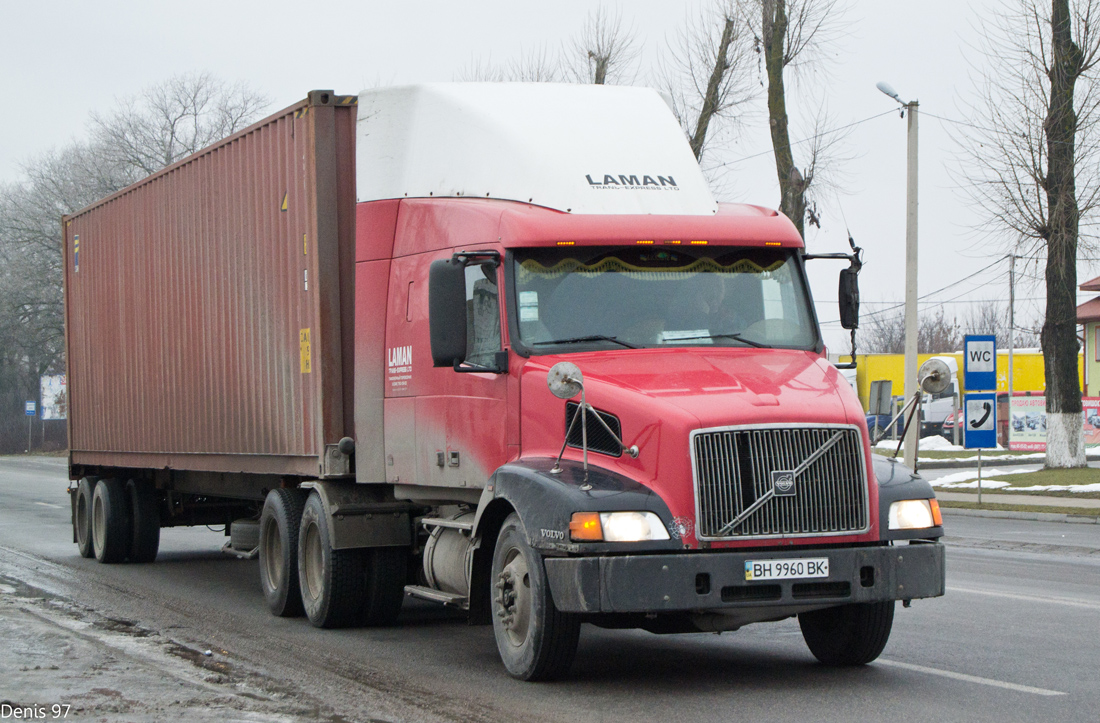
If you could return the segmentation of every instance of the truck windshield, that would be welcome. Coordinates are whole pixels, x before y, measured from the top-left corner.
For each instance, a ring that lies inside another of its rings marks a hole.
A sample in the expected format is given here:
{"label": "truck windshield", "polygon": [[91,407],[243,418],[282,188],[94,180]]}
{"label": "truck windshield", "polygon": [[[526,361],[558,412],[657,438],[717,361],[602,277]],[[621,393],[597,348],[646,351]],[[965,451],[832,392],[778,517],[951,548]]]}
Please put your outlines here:
{"label": "truck windshield", "polygon": [[560,248],[524,249],[513,253],[516,313],[521,343],[536,352],[583,346],[658,347],[704,345],[814,349],[817,337],[806,288],[791,249],[700,248]]}

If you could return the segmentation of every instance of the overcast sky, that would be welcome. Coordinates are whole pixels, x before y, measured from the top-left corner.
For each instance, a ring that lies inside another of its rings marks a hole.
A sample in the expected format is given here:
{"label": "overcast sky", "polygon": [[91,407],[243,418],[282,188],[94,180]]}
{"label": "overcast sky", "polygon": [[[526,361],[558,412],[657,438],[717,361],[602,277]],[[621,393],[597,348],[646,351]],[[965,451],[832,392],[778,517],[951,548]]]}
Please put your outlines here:
{"label": "overcast sky", "polygon": [[[328,88],[350,95],[369,86],[455,80],[477,60],[503,63],[541,47],[554,51],[580,31],[588,14],[600,4],[619,9],[640,43],[637,83],[649,81],[655,58],[702,0],[633,0],[610,4],[591,0],[557,0],[553,3],[443,0],[266,2],[72,2],[0,0],[4,21],[0,30],[0,95],[8,104],[0,118],[0,183],[20,180],[22,163],[51,148],[84,138],[89,112],[109,110],[115,101],[178,73],[207,70],[228,81],[244,80],[272,99],[271,111],[299,101],[309,89]],[[974,232],[981,220],[958,187],[954,123],[934,118],[961,119],[971,87],[966,35],[981,22],[986,2],[840,0],[846,7],[844,28],[828,54],[825,72],[797,79],[787,91],[794,140],[811,135],[813,118],[824,101],[836,125],[853,124],[841,150],[852,159],[841,165],[837,194],[821,203],[822,227],[806,232],[811,252],[846,250],[846,227],[866,251],[866,265],[861,278],[865,314],[904,297],[906,121],[890,110],[897,105],[874,88],[877,81],[888,81],[904,99],[920,101],[920,294],[927,294],[975,273],[1007,252]],[[778,206],[778,194],[762,96],[726,145],[704,158],[704,167],[726,164],[715,174],[720,200]],[[964,318],[967,299],[1007,299],[1007,262],[931,297],[927,301],[955,300],[944,309]],[[838,263],[817,261],[810,274],[822,322],[834,321]],[[1018,287],[1018,315],[1027,318],[1041,308],[1041,287]],[[1078,271],[1081,282],[1100,273],[1099,264],[1083,262]],[[848,349],[835,324],[827,338],[836,351]],[[805,158],[805,145],[796,145],[796,164]]]}

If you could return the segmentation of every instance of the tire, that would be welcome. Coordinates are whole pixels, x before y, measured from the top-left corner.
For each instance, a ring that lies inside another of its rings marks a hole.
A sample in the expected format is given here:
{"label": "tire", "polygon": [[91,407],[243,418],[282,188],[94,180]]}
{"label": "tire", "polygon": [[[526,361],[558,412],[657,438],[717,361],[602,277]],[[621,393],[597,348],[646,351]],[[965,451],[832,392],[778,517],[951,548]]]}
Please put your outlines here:
{"label": "tire", "polygon": [[153,484],[147,481],[129,480],[126,485],[132,523],[131,543],[128,555],[130,561],[134,563],[150,563],[155,561],[159,549],[160,525],[159,495]]}
{"label": "tire", "polygon": [[815,657],[823,664],[833,666],[860,666],[875,660],[881,653],[889,639],[894,615],[894,601],[873,603],[851,604],[800,614],[798,618],[805,642]]}
{"label": "tire", "polygon": [[260,533],[260,521],[255,519],[242,518],[231,521],[230,530],[230,547],[236,551],[248,553],[259,547]]}
{"label": "tire", "polygon": [[882,440],[886,436],[886,432],[877,422],[870,431],[870,436],[871,444],[873,445]]}
{"label": "tire", "polygon": [[359,622],[367,585],[365,549],[332,550],[332,534],[322,501],[317,493],[310,493],[302,514],[299,534],[298,565],[302,602],[306,616],[315,627],[334,628],[353,626]]}
{"label": "tire", "polygon": [[299,583],[298,564],[298,550],[299,532],[305,496],[302,490],[279,488],[270,491],[266,497],[260,521],[260,535],[259,554],[261,585],[266,602],[272,614],[281,617],[300,616],[303,612]]}
{"label": "tire", "polygon": [[530,681],[549,680],[560,677],[568,671],[575,656],[578,643],[580,622],[577,616],[559,612],[555,606],[549,589],[541,555],[528,544],[522,522],[513,512],[504,522],[496,542],[491,575],[492,623],[499,653],[509,674],[518,679]]}
{"label": "tire", "polygon": [[111,478],[97,481],[92,496],[92,538],[95,557],[101,563],[110,564],[124,561],[130,552],[132,528],[125,485],[120,480]]}
{"label": "tire", "polygon": [[364,551],[366,559],[366,591],[361,612],[361,623],[370,626],[387,626],[395,623],[399,615],[405,595],[404,590],[407,579],[409,552],[405,546],[371,548]]}
{"label": "tire", "polygon": [[79,552],[83,558],[91,558],[95,556],[92,529],[92,508],[95,480],[87,477],[81,479],[78,484],[73,519],[74,530]]}

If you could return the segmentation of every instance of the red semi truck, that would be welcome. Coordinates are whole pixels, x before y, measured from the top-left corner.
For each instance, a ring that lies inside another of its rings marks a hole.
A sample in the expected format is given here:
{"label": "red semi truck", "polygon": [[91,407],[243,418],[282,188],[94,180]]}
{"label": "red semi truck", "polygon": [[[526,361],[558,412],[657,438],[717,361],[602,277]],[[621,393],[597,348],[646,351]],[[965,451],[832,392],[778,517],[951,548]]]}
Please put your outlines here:
{"label": "red semi truck", "polygon": [[[443,84],[372,90],[355,97],[323,91],[64,220],[72,529],[81,554],[105,562],[152,562],[164,526],[226,524],[227,551],[258,558],[262,593],[274,615],[300,615],[319,627],[393,624],[407,595],[466,609],[471,623],[492,624],[504,666],[518,679],[547,679],[568,671],[582,623],[663,632],[726,631],[797,615],[809,650],[826,664],[857,665],[874,660],[888,640],[896,602],[944,594],[943,526],[931,486],[903,466],[872,457],[858,397],[826,357],[806,278],[804,245],[788,218],[757,206],[716,204],[672,114],[657,92],[634,88],[508,84]],[[842,316],[854,327],[858,299],[851,272],[841,285]]]}

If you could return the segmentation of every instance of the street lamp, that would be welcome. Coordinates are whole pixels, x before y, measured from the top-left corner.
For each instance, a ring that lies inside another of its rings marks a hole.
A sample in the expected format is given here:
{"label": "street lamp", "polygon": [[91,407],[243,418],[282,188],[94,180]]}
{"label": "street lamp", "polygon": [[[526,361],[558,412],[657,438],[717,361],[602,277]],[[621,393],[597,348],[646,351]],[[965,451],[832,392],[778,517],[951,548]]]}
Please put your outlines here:
{"label": "street lamp", "polygon": [[[918,164],[917,101],[904,102],[890,85],[880,81],[876,86],[879,90],[900,104],[908,113],[907,176],[905,331],[905,375],[904,392],[907,399],[914,394],[919,393],[917,385],[918,362],[917,267],[918,254],[917,250]],[[904,461],[911,469],[915,469],[920,423],[919,418],[916,425],[911,424],[906,432]]]}

